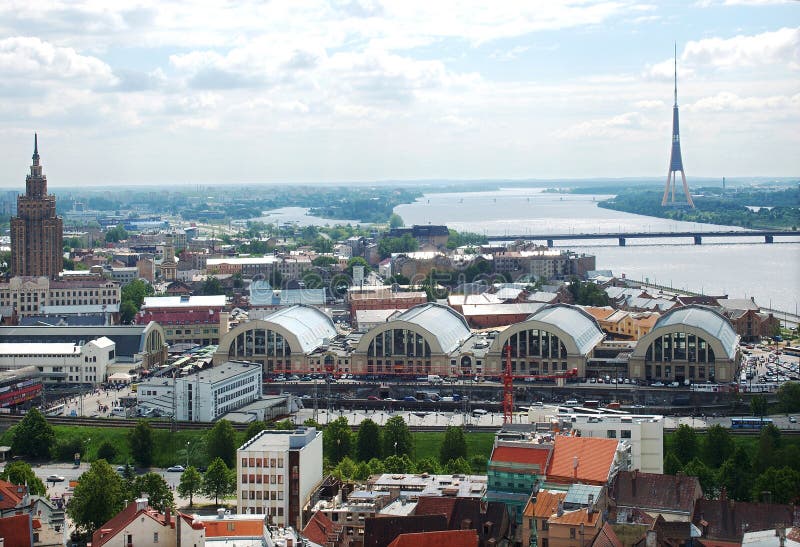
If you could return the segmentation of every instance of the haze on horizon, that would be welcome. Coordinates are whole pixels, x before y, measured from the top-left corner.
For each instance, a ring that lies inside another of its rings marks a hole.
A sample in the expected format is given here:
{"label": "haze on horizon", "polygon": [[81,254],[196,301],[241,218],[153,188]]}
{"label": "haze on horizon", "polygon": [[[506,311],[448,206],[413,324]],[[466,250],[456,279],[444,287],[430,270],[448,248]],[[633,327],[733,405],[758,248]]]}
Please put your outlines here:
{"label": "haze on horizon", "polygon": [[661,3],[577,0],[523,2],[490,6],[484,2],[345,0],[217,3],[144,0],[126,3],[10,0],[0,6],[0,187],[23,187],[37,130],[42,160],[51,187],[123,184],[309,183],[433,179],[539,179],[665,177],[669,152],[672,101],[673,41],[678,43],[678,96],[683,154],[687,177],[800,176],[800,32],[798,3],[764,0],[707,0]]}

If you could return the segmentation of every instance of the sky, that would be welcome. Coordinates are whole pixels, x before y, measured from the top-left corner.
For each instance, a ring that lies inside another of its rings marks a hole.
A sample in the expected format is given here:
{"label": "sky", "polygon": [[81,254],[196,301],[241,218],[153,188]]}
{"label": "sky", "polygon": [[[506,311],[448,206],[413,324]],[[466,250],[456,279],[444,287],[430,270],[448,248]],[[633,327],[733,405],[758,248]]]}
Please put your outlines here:
{"label": "sky", "polygon": [[482,0],[241,0],[132,0],[128,1],[4,0],[0,5],[0,187],[21,187],[29,167],[34,131],[50,186],[145,184],[349,182],[430,179],[508,179],[622,177],[667,177],[673,96],[673,49],[677,43],[678,83],[683,159],[687,177],[800,176],[800,1],[708,0],[641,2],[634,0],[541,0],[489,2]]}

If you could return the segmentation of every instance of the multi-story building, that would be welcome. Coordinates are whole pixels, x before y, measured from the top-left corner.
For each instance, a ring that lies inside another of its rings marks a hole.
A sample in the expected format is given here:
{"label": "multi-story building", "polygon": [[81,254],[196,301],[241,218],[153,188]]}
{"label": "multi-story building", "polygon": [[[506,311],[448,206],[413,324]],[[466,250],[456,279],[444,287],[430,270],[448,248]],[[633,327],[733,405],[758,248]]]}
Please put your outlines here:
{"label": "multi-story building", "polygon": [[498,441],[493,449],[488,466],[488,483],[486,499],[490,501],[501,502],[506,504],[513,520],[521,522],[523,511],[532,493],[536,489],[536,485],[544,479],[553,448],[552,443],[546,444],[541,444]]}
{"label": "multi-story building", "polygon": [[167,344],[172,345],[178,343],[193,343],[205,346],[219,343],[221,338],[228,330],[228,313],[224,311],[226,300],[225,295],[190,296],[184,295],[171,297],[146,297],[141,309],[135,320],[136,324],[146,324],[153,320],[164,327]]}
{"label": "multi-story building", "polygon": [[12,276],[43,276],[55,280],[63,268],[63,220],[56,215],[56,197],[47,193],[47,178],[43,175],[38,150],[38,139],[35,135],[35,144],[30,173],[26,178],[26,194],[18,196],[17,207],[17,216],[11,219],[11,258],[10,271]]}
{"label": "multi-story building", "polygon": [[574,275],[582,278],[586,277],[586,272],[595,269],[596,258],[591,255],[578,255],[570,252],[543,248],[538,250],[526,251],[502,251],[493,255],[495,273],[508,273],[515,279],[524,275],[536,279],[564,279]]}
{"label": "multi-story building", "polygon": [[16,370],[29,366],[38,367],[43,383],[76,385],[81,384],[97,384],[106,380],[108,375],[108,367],[116,361],[116,344],[108,338],[102,337],[80,344],[65,342],[32,342],[0,343],[0,370]]}
{"label": "multi-story building", "polygon": [[397,291],[393,291],[391,287],[385,286],[366,286],[362,287],[351,287],[348,291],[346,297],[346,303],[350,309],[351,316],[355,317],[357,310],[401,309],[405,310],[427,302],[427,294],[423,291],[411,291],[407,292]]}
{"label": "multi-story building", "polygon": [[303,511],[312,499],[312,494],[322,480],[322,434],[313,427],[299,427],[292,431],[264,430],[237,449],[237,509],[240,514],[249,513],[264,515],[276,525],[291,525],[298,529],[304,528]]}
{"label": "multi-story building", "polygon": [[[5,316],[28,317],[45,313],[44,307],[94,306],[100,309],[114,309],[118,311],[121,298],[120,283],[102,278],[64,281],[42,277],[13,277],[7,282],[0,283],[0,313]],[[50,312],[55,312],[51,307]]]}
{"label": "multi-story building", "polygon": [[175,258],[175,251],[173,234],[167,234],[165,237],[165,241],[163,249],[163,259],[160,265],[161,278],[166,281],[175,281],[177,277],[177,262]]}
{"label": "multi-story building", "polygon": [[177,420],[189,421],[212,422],[227,413],[238,409],[260,398],[262,393],[261,366],[255,363],[227,362],[215,367],[204,369],[165,380],[164,378],[152,378],[140,383],[137,392],[137,401],[140,406],[158,410],[165,415],[173,414]]}
{"label": "multi-story building", "polygon": [[269,255],[262,257],[242,257],[208,258],[205,262],[205,267],[208,274],[240,274],[244,277],[250,278],[260,274],[272,280],[275,272],[279,272],[284,280],[299,279],[305,271],[311,268],[311,259],[304,255],[293,255],[285,256]]}

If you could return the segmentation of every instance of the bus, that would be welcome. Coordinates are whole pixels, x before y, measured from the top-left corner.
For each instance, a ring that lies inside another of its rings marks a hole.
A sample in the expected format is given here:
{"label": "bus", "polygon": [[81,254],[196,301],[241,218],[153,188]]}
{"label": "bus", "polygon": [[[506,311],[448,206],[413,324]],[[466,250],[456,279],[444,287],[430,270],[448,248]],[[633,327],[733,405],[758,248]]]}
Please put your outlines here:
{"label": "bus", "polygon": [[66,408],[64,404],[60,404],[49,408],[45,412],[45,416],[59,416],[63,414]]}
{"label": "bus", "polygon": [[795,356],[800,356],[800,346],[788,346],[783,349],[784,354]]}
{"label": "bus", "polygon": [[773,424],[773,420],[769,418],[745,417],[739,418],[731,418],[731,429],[752,429],[757,430]]}

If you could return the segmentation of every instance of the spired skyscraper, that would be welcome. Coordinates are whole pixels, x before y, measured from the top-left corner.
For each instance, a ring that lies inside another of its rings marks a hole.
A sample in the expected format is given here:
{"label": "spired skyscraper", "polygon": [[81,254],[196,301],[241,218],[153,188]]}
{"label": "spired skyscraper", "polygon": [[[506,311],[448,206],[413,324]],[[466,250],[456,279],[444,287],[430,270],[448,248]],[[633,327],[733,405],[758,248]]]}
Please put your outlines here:
{"label": "spired skyscraper", "polygon": [[[688,187],[682,161],[679,132],[679,113],[677,101],[677,49],[675,46],[675,77],[672,138],[671,151],[668,174],[661,205],[664,206],[688,206],[694,209],[694,204],[690,193]],[[676,202],[676,196],[677,174],[679,170],[681,175],[685,200]]]}
{"label": "spired skyscraper", "polygon": [[17,197],[17,216],[11,219],[11,276],[44,276],[56,280],[63,268],[63,220],[56,215],[56,196],[47,194],[47,178],[43,175],[38,150],[38,136],[35,134],[33,161],[26,179],[26,193]]}

